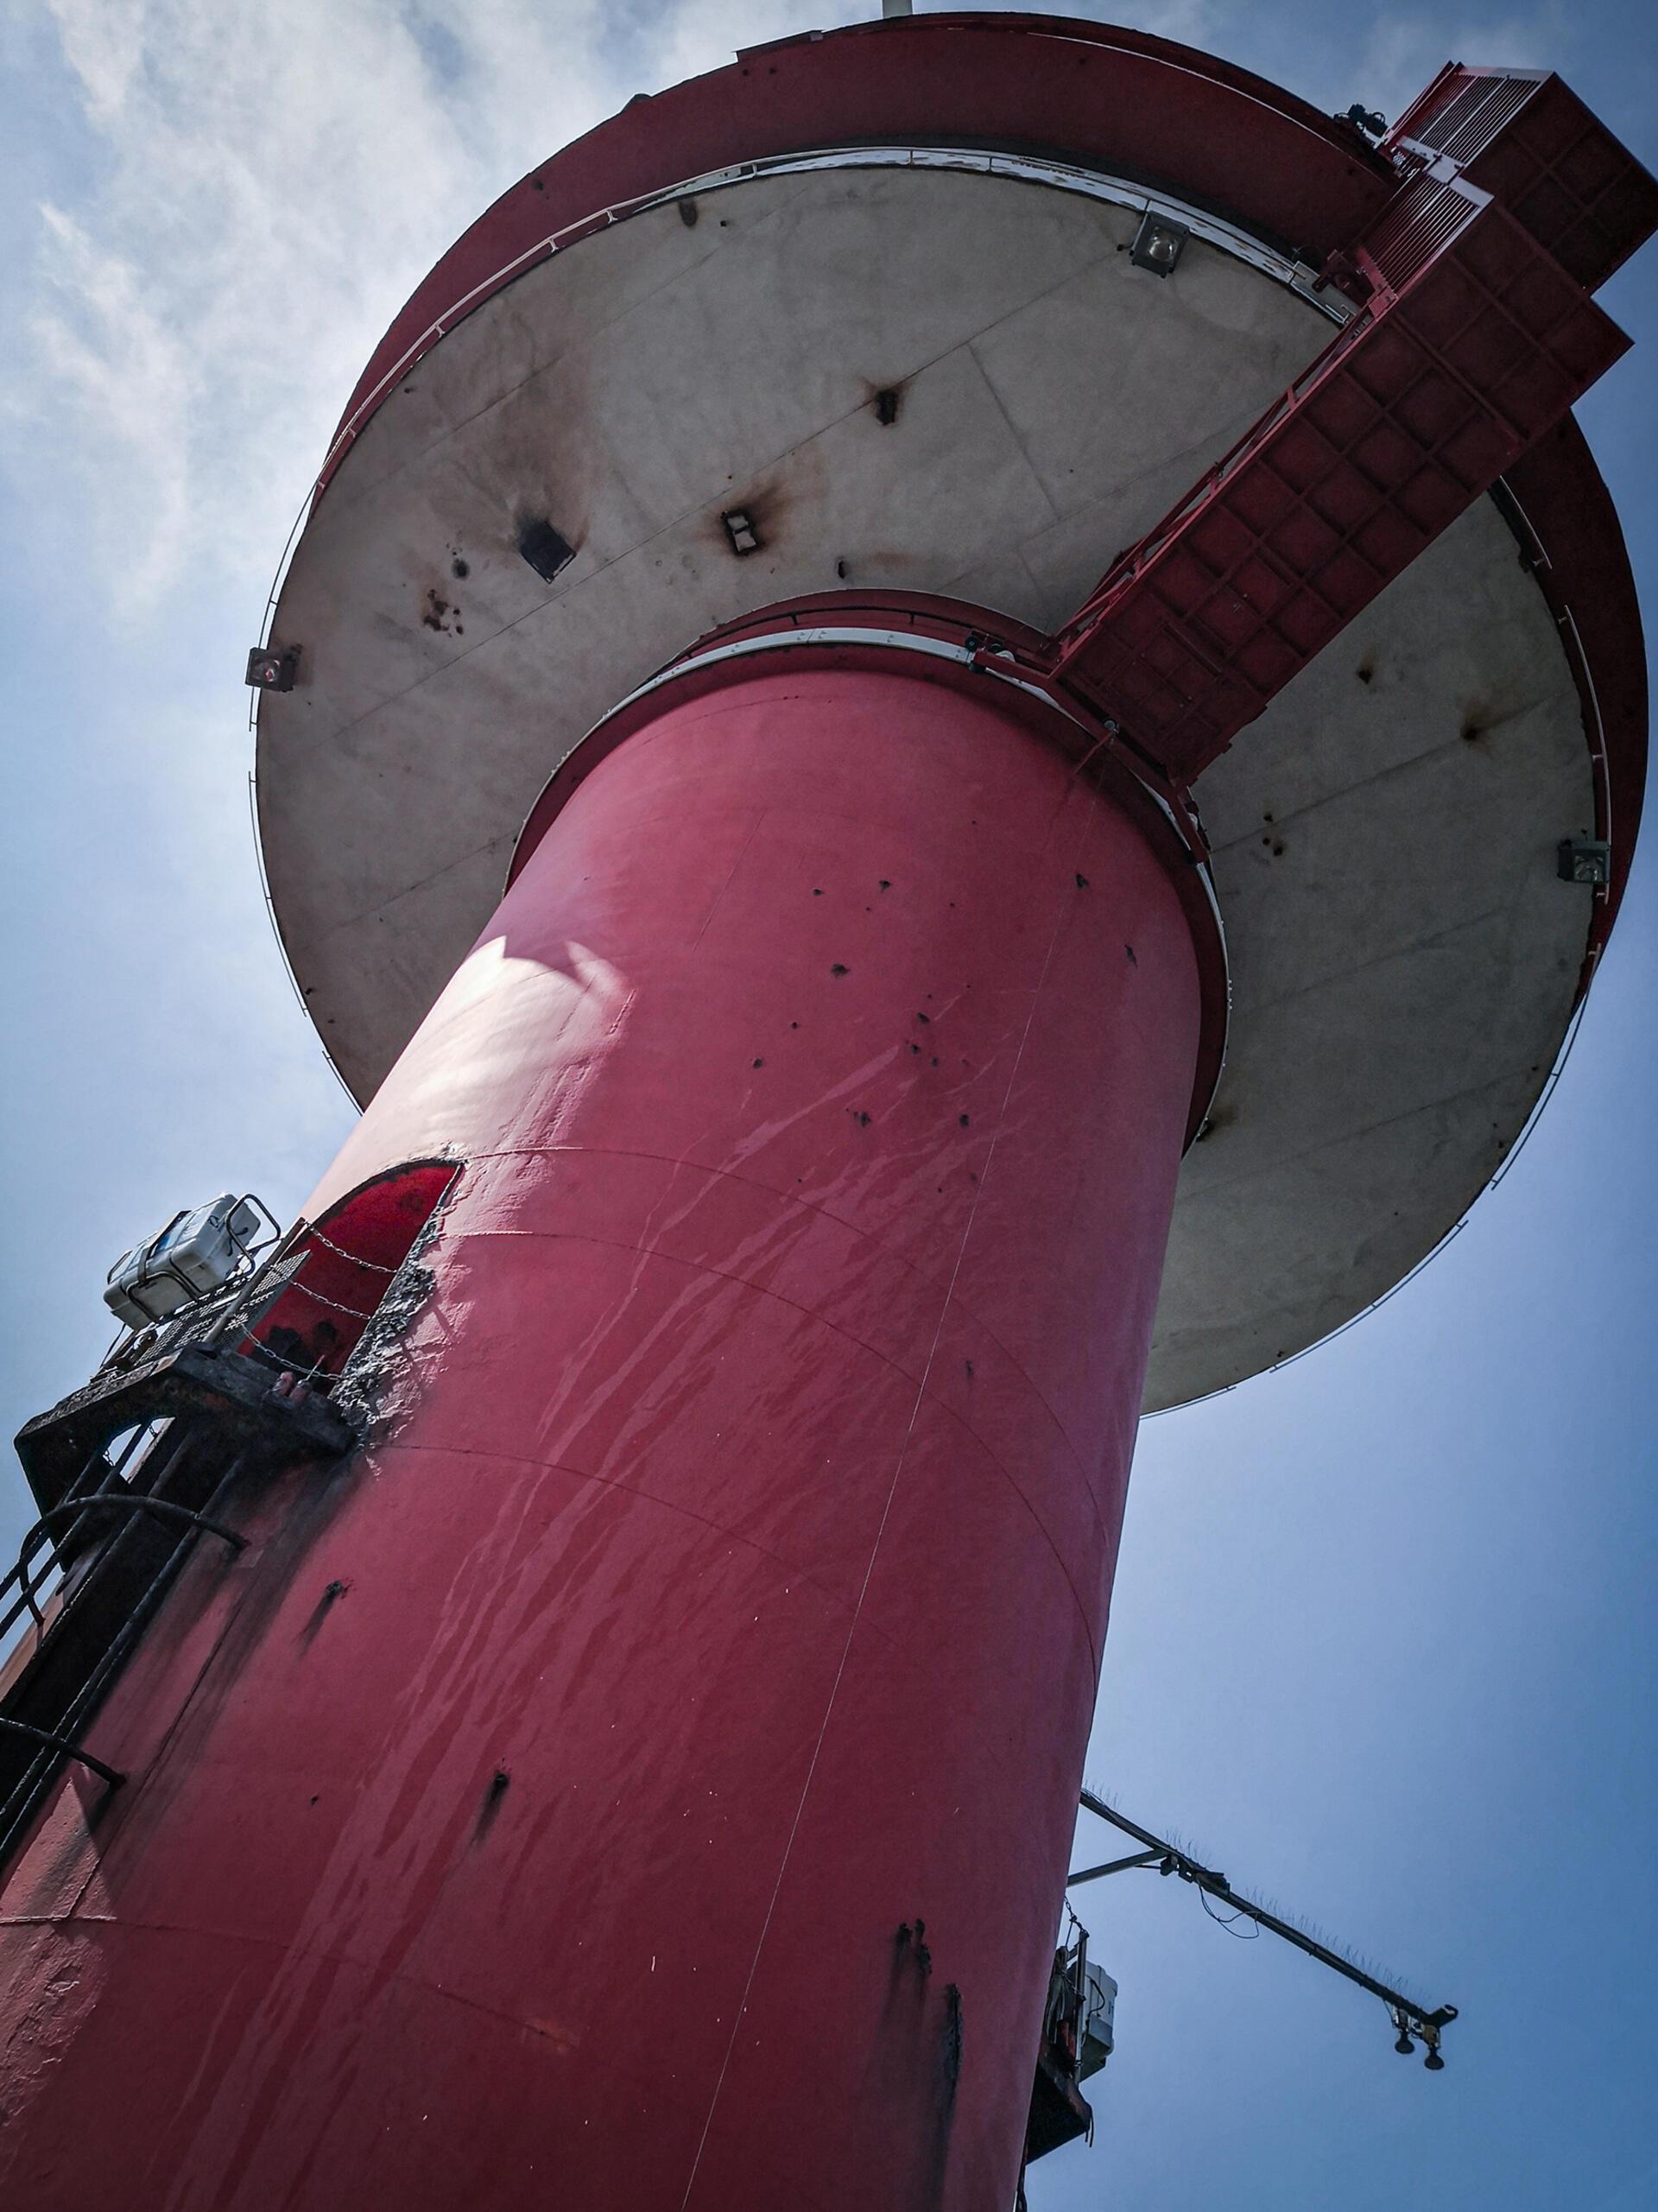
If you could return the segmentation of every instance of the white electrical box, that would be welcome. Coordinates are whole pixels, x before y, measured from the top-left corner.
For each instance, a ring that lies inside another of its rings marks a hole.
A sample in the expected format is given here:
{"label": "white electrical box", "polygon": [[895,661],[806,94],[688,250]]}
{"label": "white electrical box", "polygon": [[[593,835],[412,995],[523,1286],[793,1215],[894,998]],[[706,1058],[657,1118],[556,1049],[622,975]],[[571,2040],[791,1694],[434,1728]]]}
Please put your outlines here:
{"label": "white electrical box", "polygon": [[135,1329],[163,1319],[225,1286],[248,1262],[269,1215],[256,1199],[225,1193],[192,1211],[181,1211],[158,1233],[123,1254],[109,1273],[104,1302],[122,1322]]}
{"label": "white electrical box", "polygon": [[1103,2066],[1114,2047],[1114,2011],[1118,1986],[1110,1975],[1091,1963],[1086,1969],[1085,2003],[1079,2053],[1079,2078],[1085,2078]]}

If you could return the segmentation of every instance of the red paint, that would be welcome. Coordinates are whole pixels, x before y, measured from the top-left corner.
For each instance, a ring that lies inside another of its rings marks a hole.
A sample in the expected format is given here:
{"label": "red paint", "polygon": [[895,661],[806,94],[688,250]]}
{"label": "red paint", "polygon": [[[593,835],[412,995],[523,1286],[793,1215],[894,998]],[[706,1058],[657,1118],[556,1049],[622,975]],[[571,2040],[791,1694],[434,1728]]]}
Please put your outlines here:
{"label": "red paint", "polygon": [[401,1165],[394,1171],[377,1177],[331,1208],[288,1249],[301,1259],[295,1277],[258,1320],[251,1334],[305,1375],[342,1372],[393,1278],[446,1194],[457,1171],[452,1161]]}
{"label": "red paint", "polygon": [[[1192,926],[1199,979],[1199,1045],[1185,1131],[1187,1144],[1195,1139],[1218,1087],[1225,1059],[1231,998],[1227,957],[1208,872],[1209,850],[1188,790],[1136,748],[1085,699],[1071,694],[1054,679],[1051,642],[1043,632],[984,609],[938,595],[867,589],[813,594],[773,604],[718,626],[700,638],[666,671],[609,714],[560,764],[529,813],[509,865],[508,884],[515,883],[572,795],[612,751],[663,712],[666,683],[676,702],[723,692],[734,673],[726,651],[768,640],[767,651],[788,650],[789,669],[891,669],[891,646],[865,642],[871,635],[972,653],[974,670],[995,688],[1002,710],[1035,730],[1093,778],[1133,821],[1168,868]],[[914,680],[960,684],[965,672],[917,651],[905,653],[908,671]]]}
{"label": "red paint", "polygon": [[405,1160],[463,1155],[380,1442],[329,1487],[297,1477],[248,1513],[263,1540],[229,1569],[201,1554],[92,1734],[135,1778],[88,1840],[72,1774],[6,1890],[3,2182],[30,2212],[258,2212],[591,2205],[636,2212],[997,2209],[1010,2203],[1199,1023],[1199,969],[1179,888],[1141,831],[992,677],[918,681],[892,651],[880,662],[810,668],[770,654],[700,696],[674,694],[575,789],[326,1178],[318,1209]]}
{"label": "red paint", "polygon": [[[986,673],[915,672],[895,653],[826,650],[674,683],[613,725],[556,789],[503,908],[384,1085],[315,1202],[380,1222],[384,1176],[410,1160],[465,1159],[429,1254],[433,1291],[386,1370],[382,1430],[342,1476],[294,1475],[237,1507],[256,1541],[234,1562],[199,1553],[89,1738],[133,1782],[108,1804],[72,1770],[7,1884],[0,1937],[0,2183],[40,2212],[254,2212],[585,2203],[636,2212],[1005,2207],[1011,2192],[1183,1123],[1214,1044],[1212,948],[1192,939],[1193,874],[1119,747],[1076,774],[1077,727]],[[1378,157],[1283,94],[1181,49],[1091,26],[940,17],[784,44],[628,112],[515,189],[443,261],[382,345],[359,398],[442,316],[463,312],[536,241],[703,169],[850,138],[1014,146],[1143,174],[1319,253],[1357,237],[1391,189]],[[1580,675],[1613,700],[1605,745],[1612,820],[1639,765],[1637,630],[1614,534],[1573,521],[1587,459],[1563,431],[1522,465],[1557,609],[1594,597]],[[374,1256],[351,1239],[319,1282],[356,1290]]]}

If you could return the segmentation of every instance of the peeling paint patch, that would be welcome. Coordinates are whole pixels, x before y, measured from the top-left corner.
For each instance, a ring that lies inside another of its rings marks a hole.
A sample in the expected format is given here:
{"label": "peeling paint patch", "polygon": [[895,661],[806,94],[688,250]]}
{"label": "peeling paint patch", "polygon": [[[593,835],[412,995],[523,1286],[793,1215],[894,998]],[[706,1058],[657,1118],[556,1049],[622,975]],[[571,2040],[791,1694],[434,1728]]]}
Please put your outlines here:
{"label": "peeling paint patch", "polygon": [[[96,2005],[103,1977],[104,1959],[95,1943],[56,1924],[29,1929],[14,1925],[9,1932],[11,1941],[8,1994],[9,2033],[0,2054],[0,2135],[17,2142],[16,2126],[47,2087]],[[6,2177],[9,2164],[0,2161],[0,2180]],[[19,1958],[16,1949],[26,1946],[25,1955]]]}

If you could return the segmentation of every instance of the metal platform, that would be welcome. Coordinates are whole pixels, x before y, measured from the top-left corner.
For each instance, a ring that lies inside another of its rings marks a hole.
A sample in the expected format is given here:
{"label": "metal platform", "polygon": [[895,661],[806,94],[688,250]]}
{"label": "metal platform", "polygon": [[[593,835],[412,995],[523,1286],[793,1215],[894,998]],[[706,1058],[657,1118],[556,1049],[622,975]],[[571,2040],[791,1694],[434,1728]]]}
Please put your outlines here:
{"label": "metal platform", "polygon": [[86,1385],[23,1426],[15,1445],[40,1510],[47,1514],[76,1495],[76,1485],[111,1438],[152,1422],[197,1416],[210,1422],[229,1453],[283,1459],[338,1456],[356,1441],[351,1426],[321,1397],[276,1397],[277,1368],[231,1350],[190,1344],[129,1369],[105,1369]]}

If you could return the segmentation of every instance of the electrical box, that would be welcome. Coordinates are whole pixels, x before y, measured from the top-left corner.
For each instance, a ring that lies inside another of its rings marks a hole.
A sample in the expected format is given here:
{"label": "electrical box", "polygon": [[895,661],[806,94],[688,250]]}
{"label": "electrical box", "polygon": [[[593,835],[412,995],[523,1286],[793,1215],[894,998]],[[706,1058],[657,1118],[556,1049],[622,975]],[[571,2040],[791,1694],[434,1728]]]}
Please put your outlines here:
{"label": "electrical box", "polygon": [[180,1211],[160,1232],[123,1254],[109,1273],[104,1302],[122,1322],[135,1329],[163,1319],[222,1287],[247,1264],[269,1217],[262,1204],[251,1196],[225,1193],[191,1211]]}
{"label": "electrical box", "polygon": [[1118,1987],[1113,1978],[1095,1965],[1086,1967],[1081,2035],[1079,2051],[1078,2078],[1085,2079],[1102,2068],[1114,2048],[1114,2009]]}

